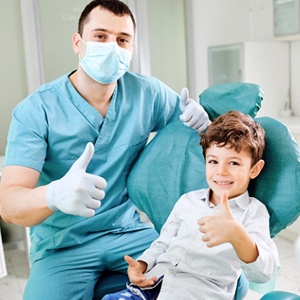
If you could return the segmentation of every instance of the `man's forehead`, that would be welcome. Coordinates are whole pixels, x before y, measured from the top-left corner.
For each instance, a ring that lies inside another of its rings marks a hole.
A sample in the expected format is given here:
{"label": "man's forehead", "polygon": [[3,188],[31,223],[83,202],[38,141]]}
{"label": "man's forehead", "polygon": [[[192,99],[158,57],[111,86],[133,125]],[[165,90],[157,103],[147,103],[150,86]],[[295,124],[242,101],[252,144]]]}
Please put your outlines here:
{"label": "man's forehead", "polygon": [[97,31],[114,31],[114,33],[124,34],[130,36],[134,36],[134,27],[132,19],[129,15],[122,15],[124,16],[117,15],[107,10],[100,7],[97,7],[92,10],[87,18],[85,23],[85,27],[88,27],[88,30]]}

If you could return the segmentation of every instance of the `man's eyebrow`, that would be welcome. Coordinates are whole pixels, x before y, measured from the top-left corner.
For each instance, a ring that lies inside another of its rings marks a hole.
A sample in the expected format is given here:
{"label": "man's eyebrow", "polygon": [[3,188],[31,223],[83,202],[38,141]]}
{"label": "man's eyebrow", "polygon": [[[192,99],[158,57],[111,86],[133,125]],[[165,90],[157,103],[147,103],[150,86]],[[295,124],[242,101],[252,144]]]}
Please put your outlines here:
{"label": "man's eyebrow", "polygon": [[[91,31],[95,32],[100,31],[105,32],[110,34],[114,33],[113,32],[104,28],[96,28]],[[120,32],[116,34],[120,35],[124,35],[130,37],[132,37],[132,35],[126,32]]]}

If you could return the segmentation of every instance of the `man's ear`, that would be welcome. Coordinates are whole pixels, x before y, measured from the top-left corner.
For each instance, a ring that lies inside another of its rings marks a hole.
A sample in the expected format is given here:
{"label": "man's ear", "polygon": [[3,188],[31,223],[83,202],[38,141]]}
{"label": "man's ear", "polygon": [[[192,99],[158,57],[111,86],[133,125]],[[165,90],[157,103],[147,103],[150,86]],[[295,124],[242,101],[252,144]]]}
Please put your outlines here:
{"label": "man's ear", "polygon": [[259,175],[265,164],[264,160],[260,159],[262,160],[259,160],[254,166],[253,165],[251,169],[250,178],[253,179],[257,177]]}
{"label": "man's ear", "polygon": [[73,52],[74,50],[75,54],[79,54],[80,52],[80,47],[79,45],[80,41],[80,37],[79,33],[74,33],[72,37],[72,42]]}

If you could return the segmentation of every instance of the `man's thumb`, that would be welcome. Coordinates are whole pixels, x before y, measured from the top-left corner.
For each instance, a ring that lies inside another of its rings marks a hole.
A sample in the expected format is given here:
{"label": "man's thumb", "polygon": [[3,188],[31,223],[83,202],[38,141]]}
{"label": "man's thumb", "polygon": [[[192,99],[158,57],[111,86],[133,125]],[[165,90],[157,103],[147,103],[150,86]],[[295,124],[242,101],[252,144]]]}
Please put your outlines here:
{"label": "man's thumb", "polygon": [[88,142],[84,151],[81,155],[73,165],[73,167],[75,166],[80,169],[86,170],[87,167],[94,154],[94,147],[93,143],[89,142],[89,144]]}
{"label": "man's thumb", "polygon": [[181,92],[180,101],[180,107],[181,111],[183,111],[187,104],[189,97],[189,92],[187,88],[182,88]]}

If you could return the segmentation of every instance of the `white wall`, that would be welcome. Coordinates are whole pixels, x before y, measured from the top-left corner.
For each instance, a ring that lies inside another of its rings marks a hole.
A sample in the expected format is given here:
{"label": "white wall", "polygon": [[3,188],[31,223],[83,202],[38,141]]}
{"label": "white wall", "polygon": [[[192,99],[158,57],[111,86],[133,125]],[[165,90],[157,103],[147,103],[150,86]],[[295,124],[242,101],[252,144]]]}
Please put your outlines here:
{"label": "white wall", "polygon": [[[187,19],[187,33],[189,44],[193,47],[188,49],[188,75],[190,92],[193,97],[197,98],[202,91],[208,87],[208,67],[207,50],[208,46],[238,43],[242,42],[265,41],[275,41],[273,34],[273,1],[259,0],[250,0],[246,1],[234,0],[219,1],[221,0],[205,0],[201,1],[195,0],[188,0],[185,2],[187,11],[189,12],[191,17]],[[300,73],[300,42],[295,40],[292,44],[292,92],[292,110],[298,115],[300,115],[300,87],[299,83]],[[283,108],[285,99],[283,99],[281,105]],[[279,106],[277,110],[282,109]],[[282,72],[279,68],[277,71]]]}
{"label": "white wall", "polygon": [[236,43],[250,39],[249,24],[249,14],[247,1],[233,0],[219,1],[221,0],[206,0],[202,1],[194,0],[189,0],[185,2],[190,16],[187,20],[187,33],[189,44],[193,43],[193,50],[189,49],[189,55],[188,59],[189,63],[189,85],[191,94],[195,99],[205,89],[208,87],[208,65],[207,50],[209,46]]}
{"label": "white wall", "polygon": [[5,150],[7,134],[11,117],[12,110],[19,101],[27,95],[26,75],[24,57],[23,39],[22,32],[20,7],[19,0],[0,0],[0,18],[2,26],[0,26],[1,45],[0,56],[0,64],[1,68],[0,79],[0,155],[3,155]]}
{"label": "white wall", "polygon": [[300,116],[300,41],[296,41],[292,43],[291,51],[292,55],[291,54],[292,66],[291,70],[292,68],[291,74],[292,72],[291,84],[292,90],[291,88],[292,104],[292,108],[293,112],[299,116]]}
{"label": "white wall", "polygon": [[185,19],[184,0],[165,0],[161,1],[153,0],[147,0],[149,29],[150,48],[151,70],[151,74],[164,82],[177,92],[180,93],[181,89],[187,86],[187,62],[185,28]]}
{"label": "white wall", "polygon": [[89,1],[87,0],[53,0],[49,1],[38,1],[39,5],[42,43],[45,72],[45,81],[48,82],[55,79],[60,76],[77,68],[78,61],[78,57],[74,52],[72,48],[72,37],[75,32],[77,32],[77,26],[79,17],[82,10]]}

